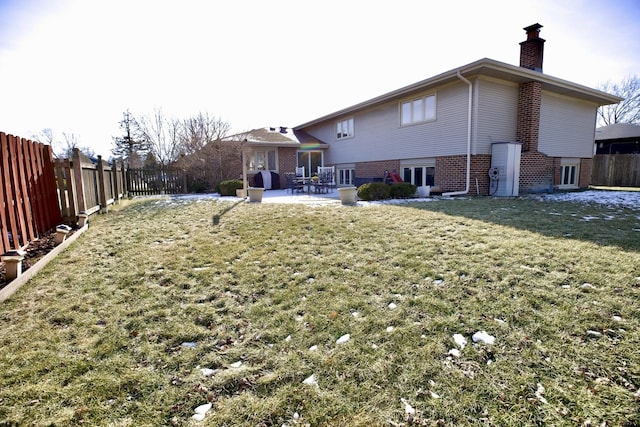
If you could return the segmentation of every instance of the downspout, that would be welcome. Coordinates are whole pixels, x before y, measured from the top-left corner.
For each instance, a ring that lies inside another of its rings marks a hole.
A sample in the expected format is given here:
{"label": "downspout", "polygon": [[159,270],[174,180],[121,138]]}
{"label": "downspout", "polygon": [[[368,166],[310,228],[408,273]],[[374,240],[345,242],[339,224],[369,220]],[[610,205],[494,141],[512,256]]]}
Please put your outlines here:
{"label": "downspout", "polygon": [[457,72],[457,77],[465,83],[467,84],[469,89],[468,94],[468,112],[467,135],[467,150],[466,173],[466,186],[464,191],[460,191],[443,193],[442,196],[447,196],[464,195],[469,193],[470,187],[471,151],[472,123],[472,96],[473,90],[472,83],[467,79],[462,76],[459,70]]}

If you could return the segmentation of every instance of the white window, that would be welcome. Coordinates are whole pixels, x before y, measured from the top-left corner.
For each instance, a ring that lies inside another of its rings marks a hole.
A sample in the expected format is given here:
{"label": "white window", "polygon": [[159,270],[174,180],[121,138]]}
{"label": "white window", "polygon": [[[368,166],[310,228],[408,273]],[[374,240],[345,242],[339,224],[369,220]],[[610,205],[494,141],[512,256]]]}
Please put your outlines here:
{"label": "white window", "polygon": [[250,161],[249,168],[250,171],[267,170],[273,171],[277,171],[277,150],[273,149],[262,149],[256,148]]}
{"label": "white window", "polygon": [[560,179],[559,188],[577,188],[579,184],[579,159],[562,159],[561,164],[560,175]]}
{"label": "white window", "polygon": [[400,113],[401,117],[400,122],[402,126],[407,125],[429,121],[435,120],[436,116],[436,95],[431,94],[426,96],[408,101],[402,102],[400,108]]}
{"label": "white window", "polygon": [[354,185],[355,168],[345,168],[337,167],[337,174],[338,178],[337,185],[340,186],[350,186]]}
{"label": "white window", "polygon": [[419,187],[422,186],[434,186],[435,171],[435,167],[421,166],[411,166],[409,167],[403,167],[402,170],[403,176],[402,174],[403,181],[411,183]]}
{"label": "white window", "polygon": [[348,138],[354,137],[354,118],[350,118],[345,120],[341,121],[336,124],[336,134],[338,140]]}

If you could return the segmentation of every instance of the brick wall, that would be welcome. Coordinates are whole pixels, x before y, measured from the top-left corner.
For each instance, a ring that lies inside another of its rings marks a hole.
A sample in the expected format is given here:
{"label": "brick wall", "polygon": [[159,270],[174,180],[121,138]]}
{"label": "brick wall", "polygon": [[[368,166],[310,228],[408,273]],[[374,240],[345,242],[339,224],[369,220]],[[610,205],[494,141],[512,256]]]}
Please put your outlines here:
{"label": "brick wall", "polygon": [[531,151],[538,151],[539,126],[540,120],[540,111],[542,92],[542,83],[535,81],[532,81],[520,84],[519,91],[517,117],[516,140],[523,143],[522,152]]}
{"label": "brick wall", "polygon": [[[439,187],[445,192],[464,191],[466,184],[466,154],[459,156],[449,156],[436,158],[436,167],[434,185]],[[487,195],[489,191],[489,181],[488,172],[491,162],[491,155],[476,155],[471,158],[469,195],[475,195],[479,192],[480,195]]]}
{"label": "brick wall", "polygon": [[580,188],[585,188],[589,186],[591,182],[591,178],[593,162],[593,158],[581,158],[580,161],[579,180],[579,184],[578,182]]}
{"label": "brick wall", "polygon": [[559,163],[559,159],[549,157],[539,152],[524,152],[521,154],[519,188],[521,193],[540,192],[551,190],[554,184],[554,174],[558,168],[554,164]]}
{"label": "brick wall", "polygon": [[384,171],[391,171],[395,170],[400,173],[400,160],[389,160],[385,161],[366,162],[356,163],[355,168],[355,178],[384,178]]}
{"label": "brick wall", "polygon": [[[476,155],[472,156],[471,167],[471,173],[470,194],[476,195],[478,190],[480,195],[489,195],[489,183],[490,183],[488,171],[491,166],[491,155]],[[476,178],[477,180],[477,188],[476,185]]]}
{"label": "brick wall", "polygon": [[465,189],[466,179],[466,155],[460,156],[451,156],[437,157],[436,160],[434,185],[439,187],[444,192],[461,191]]}
{"label": "brick wall", "polygon": [[280,187],[284,189],[286,185],[285,172],[294,172],[297,164],[297,148],[282,148],[282,147],[278,149],[278,168],[280,180]]}

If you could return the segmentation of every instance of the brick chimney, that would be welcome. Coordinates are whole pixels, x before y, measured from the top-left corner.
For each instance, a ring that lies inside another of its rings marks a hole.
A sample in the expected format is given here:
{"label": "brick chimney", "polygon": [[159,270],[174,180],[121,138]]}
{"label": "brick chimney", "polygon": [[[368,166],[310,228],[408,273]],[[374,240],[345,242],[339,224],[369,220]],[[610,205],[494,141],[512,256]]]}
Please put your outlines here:
{"label": "brick chimney", "polygon": [[[540,111],[542,91],[542,84],[538,81],[532,80],[530,81],[521,83],[519,89],[516,136],[516,140],[523,143],[522,152],[536,152],[538,149],[538,140],[540,117]],[[539,32],[542,25],[537,23],[523,29],[527,32],[527,40],[520,43],[521,49],[520,62],[520,66],[540,72],[542,72],[543,48],[545,40],[539,37]]]}
{"label": "brick chimney", "polygon": [[543,58],[543,53],[545,40],[539,37],[540,28],[543,26],[537,23],[524,28],[527,33],[527,40],[520,43],[521,48],[520,59],[520,66],[526,68],[541,72],[542,72]]}

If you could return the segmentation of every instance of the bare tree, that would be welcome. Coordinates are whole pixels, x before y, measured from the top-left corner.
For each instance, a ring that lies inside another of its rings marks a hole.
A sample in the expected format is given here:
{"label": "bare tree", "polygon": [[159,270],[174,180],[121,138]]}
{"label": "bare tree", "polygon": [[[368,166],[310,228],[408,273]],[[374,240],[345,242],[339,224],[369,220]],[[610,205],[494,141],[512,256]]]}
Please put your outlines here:
{"label": "bare tree", "polygon": [[598,89],[625,99],[617,104],[601,106],[598,110],[598,126],[604,126],[616,123],[631,123],[640,124],[640,78],[634,75],[626,78],[619,82],[614,82],[608,81],[600,85]]}
{"label": "bare tree", "polygon": [[230,164],[225,153],[229,149],[229,145],[220,141],[225,137],[231,128],[230,124],[220,118],[204,113],[197,114],[199,115],[183,120],[181,124],[179,165],[189,176],[194,187],[212,189],[216,183],[226,178],[228,174],[227,168]]}
{"label": "bare tree", "polygon": [[63,159],[72,157],[74,148],[77,148],[89,157],[95,157],[95,153],[93,149],[88,146],[80,146],[80,139],[76,134],[64,132],[62,134],[62,139],[56,138],[54,131],[50,128],[45,128],[32,136],[33,139],[43,144],[50,145],[55,158]]}
{"label": "bare tree", "polygon": [[179,155],[179,134],[180,122],[175,119],[170,119],[165,117],[161,109],[155,109],[153,116],[144,116],[137,120],[138,126],[142,139],[148,147],[148,152],[153,156],[147,156],[148,159],[152,158],[162,165],[166,166],[175,162]]}

